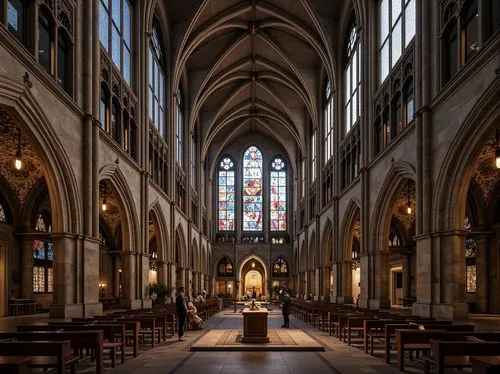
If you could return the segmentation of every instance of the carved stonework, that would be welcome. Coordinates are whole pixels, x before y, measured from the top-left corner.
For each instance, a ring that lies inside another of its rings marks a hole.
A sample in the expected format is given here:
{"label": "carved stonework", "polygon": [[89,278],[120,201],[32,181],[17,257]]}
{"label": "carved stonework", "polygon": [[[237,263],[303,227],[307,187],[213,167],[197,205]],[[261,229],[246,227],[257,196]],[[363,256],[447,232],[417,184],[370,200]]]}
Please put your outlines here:
{"label": "carved stonework", "polygon": [[406,184],[401,187],[396,199],[393,204],[392,209],[392,216],[394,217],[404,226],[408,233],[412,233],[414,225],[415,213],[415,203],[416,199],[415,192],[415,187],[414,183],[411,183],[410,194],[410,199],[412,210],[412,214],[408,214],[407,209],[408,196]]}
{"label": "carved stonework", "polygon": [[494,133],[487,141],[474,165],[474,168],[472,173],[472,177],[479,187],[481,191],[483,198],[487,201],[495,190],[497,185],[500,181],[500,170],[495,167],[496,138]]}
{"label": "carved stonework", "polygon": [[[104,221],[111,232],[112,236],[116,238],[119,230],[121,226],[121,219],[119,205],[117,200],[114,194],[108,186],[106,189],[106,202],[107,208],[105,212],[100,208],[99,213],[100,218]],[[103,200],[103,193],[101,190],[100,197],[100,205]]]}
{"label": "carved stonework", "polygon": [[20,142],[23,166],[21,170],[14,169],[14,158],[16,153],[18,134],[18,129],[14,122],[4,109],[0,108],[0,144],[2,144],[2,152],[0,152],[0,175],[6,182],[14,193],[20,206],[23,206],[33,187],[38,183],[44,179],[41,162],[34,149],[27,138],[21,132],[21,142]]}

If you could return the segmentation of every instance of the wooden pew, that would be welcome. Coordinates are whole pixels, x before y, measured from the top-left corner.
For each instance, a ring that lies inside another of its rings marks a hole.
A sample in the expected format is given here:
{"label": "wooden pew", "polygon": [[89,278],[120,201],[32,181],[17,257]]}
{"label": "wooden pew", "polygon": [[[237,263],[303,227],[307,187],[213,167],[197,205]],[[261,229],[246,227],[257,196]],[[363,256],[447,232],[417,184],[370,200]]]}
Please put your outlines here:
{"label": "wooden pew", "polygon": [[[468,336],[473,336],[478,337],[482,334],[492,334],[490,333],[475,333],[473,325],[453,325],[447,327],[458,326],[458,328],[453,331],[437,330],[412,330],[406,329],[402,330],[396,329],[396,343],[398,368],[402,371],[404,371],[404,352],[407,351],[430,350],[430,339],[451,341],[454,340],[464,340]],[[500,337],[500,333],[496,336]]]}
{"label": "wooden pew", "polygon": [[[13,338],[19,341],[70,341],[70,347],[75,351],[82,349],[91,349],[95,351],[96,367],[96,374],[102,374],[104,370],[103,367],[103,331],[56,331],[52,332],[42,331],[32,331],[30,332],[24,332],[10,333],[8,332],[0,333],[0,339],[7,338]],[[35,354],[30,354],[28,355],[37,355]]]}
{"label": "wooden pew", "polygon": [[17,341],[0,342],[0,356],[30,356],[32,360],[29,366],[35,368],[56,368],[57,374],[65,374],[65,366],[70,366],[72,374],[76,374],[76,365],[79,359],[71,355],[71,342],[68,340],[56,340],[48,341],[44,340],[34,341]]}
{"label": "wooden pew", "polygon": [[[425,374],[430,374],[431,366],[436,366],[436,374],[444,374],[446,368],[467,368],[472,366],[468,356],[500,356],[500,342],[496,341],[477,342],[465,341],[443,341],[431,339],[430,344],[431,356],[424,357],[425,365]],[[500,334],[492,333],[491,339],[500,340]]]}
{"label": "wooden pew", "polygon": [[[98,325],[94,324],[88,324],[82,325],[70,322],[49,322],[49,324],[20,325],[16,327],[18,332],[43,331],[103,331],[103,350],[110,350],[111,364],[113,368],[116,366],[116,352],[119,347],[121,351],[121,363],[125,363],[125,326],[117,324],[102,324]],[[120,341],[115,341],[117,336]]]}

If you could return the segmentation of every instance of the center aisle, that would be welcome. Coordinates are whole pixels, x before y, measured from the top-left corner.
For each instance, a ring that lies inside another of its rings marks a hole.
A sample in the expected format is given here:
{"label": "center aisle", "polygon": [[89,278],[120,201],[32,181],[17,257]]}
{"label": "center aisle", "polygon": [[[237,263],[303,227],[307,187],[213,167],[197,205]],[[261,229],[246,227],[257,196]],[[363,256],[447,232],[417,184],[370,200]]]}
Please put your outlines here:
{"label": "center aisle", "polygon": [[[154,349],[148,350],[135,359],[108,371],[112,374],[165,374],[169,373],[190,374],[207,374],[218,373],[225,374],[256,373],[285,374],[294,373],[321,374],[326,373],[345,374],[374,373],[387,374],[400,373],[395,367],[389,366],[379,359],[368,356],[356,348],[350,347],[334,338],[313,328],[301,321],[291,316],[291,329],[300,329],[317,341],[325,345],[327,352],[190,352],[189,347],[211,329],[242,329],[243,319],[240,313],[233,314],[232,308],[224,310],[205,322],[205,330],[187,331],[185,337],[187,341],[179,342],[175,337]],[[281,316],[277,314],[269,315],[268,325],[270,329],[279,329],[283,321]]]}

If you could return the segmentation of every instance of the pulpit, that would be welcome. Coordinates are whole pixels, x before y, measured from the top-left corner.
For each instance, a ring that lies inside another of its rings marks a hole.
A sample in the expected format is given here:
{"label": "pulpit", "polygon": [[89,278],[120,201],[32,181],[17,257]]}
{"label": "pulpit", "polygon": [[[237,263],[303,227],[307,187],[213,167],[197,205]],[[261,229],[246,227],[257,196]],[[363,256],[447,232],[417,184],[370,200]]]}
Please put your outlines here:
{"label": "pulpit", "polygon": [[245,308],[242,313],[243,315],[243,332],[242,343],[269,343],[267,322],[268,316],[268,310],[264,308],[253,310],[249,308]]}

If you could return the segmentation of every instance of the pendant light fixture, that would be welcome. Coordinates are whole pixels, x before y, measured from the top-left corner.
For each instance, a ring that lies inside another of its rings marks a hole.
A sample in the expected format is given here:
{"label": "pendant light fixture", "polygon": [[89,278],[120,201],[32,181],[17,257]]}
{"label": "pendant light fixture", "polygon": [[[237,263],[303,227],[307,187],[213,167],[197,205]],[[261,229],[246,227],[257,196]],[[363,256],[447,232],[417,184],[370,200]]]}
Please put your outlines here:
{"label": "pendant light fixture", "polygon": [[497,129],[496,132],[496,143],[495,160],[496,168],[499,169],[500,169],[500,129]]}
{"label": "pendant light fixture", "polygon": [[107,203],[106,199],[107,191],[107,187],[105,183],[104,185],[103,196],[102,207],[101,205],[102,211],[106,211],[107,209]]}
{"label": "pendant light fixture", "polygon": [[412,213],[412,208],[410,196],[410,181],[408,181],[407,186],[407,212],[410,216]]}
{"label": "pendant light fixture", "polygon": [[15,157],[15,168],[20,171],[23,165],[22,164],[21,145],[21,131],[22,130],[18,129],[18,139],[16,152]]}

